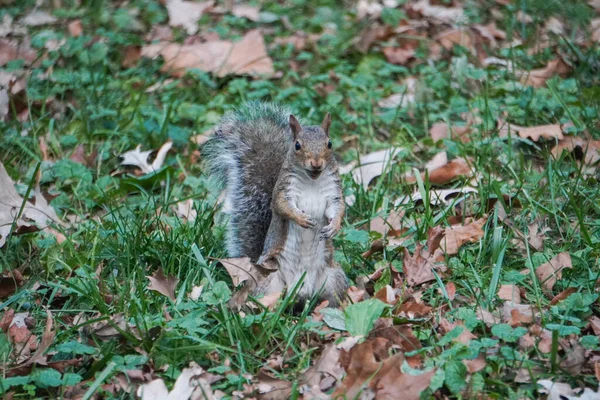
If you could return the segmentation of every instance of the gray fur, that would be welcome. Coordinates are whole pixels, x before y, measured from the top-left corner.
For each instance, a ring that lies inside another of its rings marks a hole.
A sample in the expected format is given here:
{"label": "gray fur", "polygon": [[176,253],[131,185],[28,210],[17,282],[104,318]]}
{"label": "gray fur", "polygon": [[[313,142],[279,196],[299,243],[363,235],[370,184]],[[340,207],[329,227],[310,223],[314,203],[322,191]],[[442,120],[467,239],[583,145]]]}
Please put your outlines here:
{"label": "gray fur", "polygon": [[271,103],[250,102],[233,111],[226,113],[217,127],[214,134],[204,146],[203,151],[209,172],[224,182],[224,186],[233,189],[228,191],[227,195],[231,203],[228,208],[230,218],[227,228],[227,238],[226,245],[230,257],[249,256],[254,262],[260,257],[272,215],[271,206],[272,192],[289,149],[292,142],[292,135],[288,123],[290,113],[287,109]]}

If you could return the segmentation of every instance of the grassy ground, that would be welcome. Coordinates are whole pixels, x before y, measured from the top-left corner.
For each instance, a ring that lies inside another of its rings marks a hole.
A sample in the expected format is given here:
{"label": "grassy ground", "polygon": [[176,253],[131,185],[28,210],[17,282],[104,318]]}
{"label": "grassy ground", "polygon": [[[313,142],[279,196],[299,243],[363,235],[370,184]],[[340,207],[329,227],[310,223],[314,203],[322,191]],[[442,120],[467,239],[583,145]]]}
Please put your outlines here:
{"label": "grassy ground", "polygon": [[[506,43],[519,37],[522,46],[487,49],[488,55],[510,60],[512,66],[484,66],[467,48],[456,46],[437,60],[427,61],[433,38],[424,37],[415,49],[417,61],[405,66],[389,64],[377,45],[362,53],[355,44],[374,23],[357,19],[351,6],[328,0],[266,3],[260,7],[273,22],[253,22],[229,15],[201,18],[199,27],[225,38],[236,38],[252,27],[266,28],[265,38],[278,77],[267,80],[236,76],[219,78],[195,69],[176,81],[159,71],[163,61],[142,58],[131,67],[121,67],[126,47],[142,45],[150,26],[167,23],[167,11],[158,1],[136,0],[125,3],[64,1],[51,11],[60,21],[50,27],[27,27],[32,46],[42,52],[49,39],[66,42],[30,69],[26,100],[14,100],[1,127],[0,159],[23,197],[39,183],[68,227],[54,226],[67,237],[60,245],[46,230],[11,236],[0,250],[0,266],[6,281],[17,269],[25,278],[17,291],[0,299],[0,312],[29,312],[29,331],[41,338],[51,311],[55,332],[47,361],[61,364],[59,369],[33,363],[20,369],[17,351],[6,330],[0,333],[0,355],[4,366],[0,389],[17,397],[73,398],[86,392],[108,398],[133,398],[118,386],[119,378],[138,383],[153,375],[171,383],[192,360],[222,379],[212,385],[212,390],[250,392],[261,369],[293,384],[291,397],[297,396],[299,377],[337,332],[307,309],[300,315],[292,315],[290,299],[281,301],[272,309],[239,315],[223,304],[233,288],[229,277],[214,259],[224,257],[224,227],[218,221],[217,184],[203,174],[198,148],[189,138],[210,130],[225,110],[251,99],[283,102],[306,120],[318,123],[327,110],[333,114],[332,138],[338,157],[344,164],[365,153],[394,146],[403,148],[391,170],[366,190],[345,175],[344,192],[356,200],[348,209],[343,230],[336,238],[336,257],[354,284],[377,269],[393,265],[402,272],[403,250],[389,248],[365,259],[362,255],[382,233],[365,231],[365,223],[394,210],[394,201],[419,189],[401,178],[413,168],[421,169],[433,155],[445,149],[449,158],[464,157],[474,173],[468,207],[401,204],[410,253],[427,238],[431,228],[448,225],[454,216],[488,217],[483,237],[445,260],[448,270],[435,281],[401,290],[418,294],[434,311],[426,317],[408,321],[420,343],[423,366],[445,371],[424,396],[434,392],[454,398],[469,398],[480,392],[488,398],[537,398],[536,380],[544,378],[595,388],[598,382],[593,368],[600,346],[589,319],[600,314],[597,301],[600,246],[600,212],[597,173],[566,152],[556,159],[549,154],[554,142],[498,136],[497,118],[525,127],[570,122],[569,135],[599,137],[599,51],[592,41],[579,42],[577,35],[587,30],[594,11],[583,2],[521,1],[506,6],[491,2],[468,2],[463,6],[472,23],[485,23],[494,18],[507,35]],[[555,332],[550,353],[518,345],[527,328],[492,328],[478,319],[477,310],[501,311],[497,288],[511,283],[521,288],[523,301],[541,311],[539,325]],[[141,144],[143,150],[157,149],[169,139],[175,144],[161,170],[143,177],[124,173],[117,156]],[[570,287],[576,293],[552,306],[534,270],[561,252],[569,252],[573,265],[553,287],[554,295]],[[543,67],[559,55],[570,62],[570,72],[537,88],[521,84],[517,71]],[[478,116],[467,141],[447,139],[434,144],[427,131],[438,120],[464,126],[465,113]],[[419,80],[413,104],[389,109],[378,107],[379,100],[407,90],[402,82],[410,76]],[[147,276],[160,269],[178,279],[174,301],[148,288]],[[463,324],[476,336],[469,345],[452,341],[438,325],[442,317]],[[323,35],[304,50],[270,44],[299,30]],[[551,45],[533,54],[540,41],[540,27],[552,17],[566,22],[562,35],[550,35]],[[176,203],[192,198],[199,217],[189,224],[175,214]],[[34,1],[14,2],[0,11],[17,19],[32,10]],[[470,374],[459,361],[487,353],[485,369]],[[518,235],[529,235],[536,224],[542,245],[536,248],[523,244]],[[67,33],[66,22],[81,19],[85,34],[74,38]],[[577,373],[562,362],[584,347]],[[367,283],[367,292],[393,283],[389,272],[376,283]],[[13,60],[1,68],[8,72],[21,71],[24,62]],[[90,157],[87,165],[71,158],[80,147]],[[187,297],[195,286],[205,286],[199,301]],[[525,369],[531,376],[523,382],[515,381],[516,372]],[[283,355],[284,365],[274,369],[268,361]],[[463,187],[468,179],[457,178],[445,187]],[[517,15],[524,11],[535,20],[524,24]],[[173,40],[184,40],[185,32],[175,28]],[[453,301],[447,293],[448,282],[457,289]],[[504,208],[489,206],[495,198],[505,202]],[[425,179],[420,192],[426,193],[432,185]],[[142,371],[139,377],[125,371]],[[395,323],[408,322],[396,316]]]}

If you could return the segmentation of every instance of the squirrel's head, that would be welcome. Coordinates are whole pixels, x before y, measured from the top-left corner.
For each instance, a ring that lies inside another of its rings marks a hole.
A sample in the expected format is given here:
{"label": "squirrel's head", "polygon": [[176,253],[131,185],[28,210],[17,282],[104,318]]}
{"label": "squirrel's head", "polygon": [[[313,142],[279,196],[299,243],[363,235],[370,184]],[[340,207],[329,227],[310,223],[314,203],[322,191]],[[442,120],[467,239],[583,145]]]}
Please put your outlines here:
{"label": "squirrel's head", "polygon": [[329,129],[331,122],[331,116],[328,112],[320,126],[308,126],[302,127],[294,115],[290,115],[289,120],[290,127],[293,135],[292,154],[297,164],[303,168],[311,179],[316,180],[321,174],[333,159],[332,150],[332,144],[329,137]]}

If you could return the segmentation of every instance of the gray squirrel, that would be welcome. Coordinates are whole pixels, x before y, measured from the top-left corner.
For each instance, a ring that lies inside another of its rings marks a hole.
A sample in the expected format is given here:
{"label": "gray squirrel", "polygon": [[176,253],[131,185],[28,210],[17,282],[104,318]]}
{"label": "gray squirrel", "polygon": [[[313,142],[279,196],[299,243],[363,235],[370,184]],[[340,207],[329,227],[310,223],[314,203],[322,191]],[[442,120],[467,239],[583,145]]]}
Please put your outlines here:
{"label": "gray squirrel", "polygon": [[286,288],[293,289],[306,272],[303,284],[298,293],[299,300],[306,300],[318,293],[334,307],[344,298],[348,278],[334,259],[332,238],[341,228],[345,210],[341,181],[329,138],[330,114],[325,117],[321,126],[302,126],[287,109],[272,103],[248,102],[236,110],[226,113],[203,148],[203,153],[209,173],[224,183],[226,194],[223,210],[229,217],[226,234],[226,246],[229,257],[248,257],[255,263],[271,273],[254,290],[254,295],[275,293]]}

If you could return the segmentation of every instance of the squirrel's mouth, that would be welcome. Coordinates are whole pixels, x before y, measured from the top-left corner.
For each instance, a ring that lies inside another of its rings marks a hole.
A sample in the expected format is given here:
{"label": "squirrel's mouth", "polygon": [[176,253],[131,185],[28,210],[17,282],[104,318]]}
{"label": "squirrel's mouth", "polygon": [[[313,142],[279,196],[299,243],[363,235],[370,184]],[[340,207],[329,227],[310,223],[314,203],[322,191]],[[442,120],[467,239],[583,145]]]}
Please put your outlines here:
{"label": "squirrel's mouth", "polygon": [[307,170],[307,173],[311,179],[315,180],[318,179],[321,174],[323,170]]}

